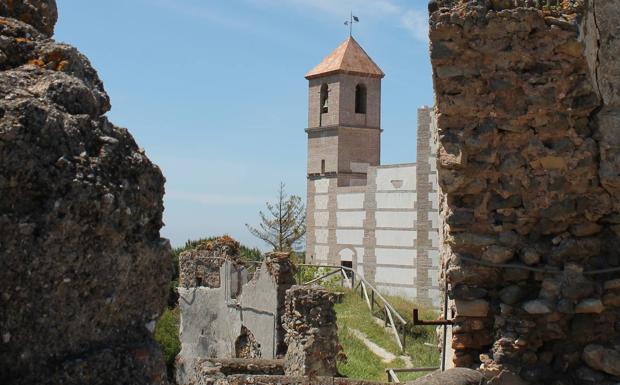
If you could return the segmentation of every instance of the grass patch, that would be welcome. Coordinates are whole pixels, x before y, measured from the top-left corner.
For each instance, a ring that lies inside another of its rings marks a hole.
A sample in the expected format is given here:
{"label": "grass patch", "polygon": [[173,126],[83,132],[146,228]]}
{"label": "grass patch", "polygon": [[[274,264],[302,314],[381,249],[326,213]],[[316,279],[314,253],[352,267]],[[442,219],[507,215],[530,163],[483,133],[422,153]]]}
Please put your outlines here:
{"label": "grass patch", "polygon": [[[426,320],[432,320],[437,319],[439,313],[435,310],[416,305],[411,301],[401,297],[386,296],[385,297],[400,315],[404,318],[407,323],[407,343],[405,349],[406,353],[412,358],[412,363],[414,367],[428,367],[439,366],[440,359],[440,355],[437,348],[425,345],[430,343],[434,346],[438,346],[438,340],[435,327],[431,326],[412,326],[413,316],[412,311],[416,306],[420,312],[419,318]],[[400,377],[408,378],[406,373],[402,373]],[[421,374],[416,374],[416,379]]]}
{"label": "grass patch", "polygon": [[[349,331],[352,328],[362,331],[371,341],[397,356],[402,355],[410,356],[414,367],[428,367],[439,366],[439,353],[437,348],[425,345],[426,342],[437,346],[437,339],[434,327],[408,327],[405,352],[401,352],[391,331],[376,322],[368,309],[366,302],[356,292],[340,289],[346,293],[341,304],[336,304],[337,320],[339,331],[339,340],[347,356],[347,363],[338,363],[338,369],[341,374],[350,378],[381,381],[385,382],[387,378],[385,372],[385,368],[405,368],[405,362],[398,358],[389,363],[385,363]],[[385,297],[409,324],[412,318],[412,309],[417,305],[406,299],[398,297]],[[398,373],[399,378],[402,382],[423,376],[428,373]],[[420,316],[426,319],[434,319],[438,316],[434,310],[423,309]],[[375,316],[383,316],[382,312],[375,307]]]}
{"label": "grass patch", "polygon": [[366,346],[357,338],[351,334],[347,326],[339,327],[339,340],[347,356],[346,362],[341,362],[337,364],[339,373],[346,377],[360,379],[383,381],[387,380],[385,372],[386,364],[381,361],[375,354],[368,350]]}

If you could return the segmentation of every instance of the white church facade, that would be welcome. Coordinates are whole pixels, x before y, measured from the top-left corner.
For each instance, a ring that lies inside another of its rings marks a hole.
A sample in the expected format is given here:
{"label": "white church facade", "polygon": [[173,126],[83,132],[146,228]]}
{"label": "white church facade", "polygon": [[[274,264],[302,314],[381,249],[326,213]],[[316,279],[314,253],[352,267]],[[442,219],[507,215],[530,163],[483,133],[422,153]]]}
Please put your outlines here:
{"label": "white church facade", "polygon": [[431,135],[432,119],[431,109],[424,107],[418,109],[416,162],[408,164],[380,165],[381,117],[381,80],[385,74],[351,36],[305,76],[309,80],[308,129],[308,167],[306,257],[308,264],[335,264],[351,267],[382,292],[414,299],[417,303],[434,307],[440,307],[439,274],[439,229],[436,161],[435,157],[436,147]]}

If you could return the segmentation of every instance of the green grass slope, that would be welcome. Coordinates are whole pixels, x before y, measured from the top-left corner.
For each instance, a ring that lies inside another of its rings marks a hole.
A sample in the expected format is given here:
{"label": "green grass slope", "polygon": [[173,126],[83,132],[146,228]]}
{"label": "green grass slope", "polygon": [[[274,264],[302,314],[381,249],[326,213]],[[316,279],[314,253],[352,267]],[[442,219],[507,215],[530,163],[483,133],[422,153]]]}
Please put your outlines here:
{"label": "green grass slope", "polygon": [[[405,362],[398,358],[389,363],[385,363],[376,355],[372,352],[355,336],[351,333],[351,329],[356,329],[362,332],[373,342],[396,356],[406,355],[410,357],[414,367],[433,367],[439,365],[439,353],[437,348],[425,345],[426,342],[437,346],[437,339],[434,327],[408,327],[405,352],[401,352],[391,331],[375,322],[365,302],[360,295],[346,289],[342,303],[336,305],[339,340],[347,357],[346,362],[338,363],[338,369],[341,374],[350,378],[383,381],[387,380],[385,368],[405,368]],[[410,323],[412,310],[415,306],[413,302],[397,297],[389,297],[388,300],[403,317]],[[402,381],[413,379],[421,376],[427,373],[400,373],[398,378]],[[427,318],[436,318],[437,314],[430,310],[424,310],[421,315]],[[376,316],[383,316],[381,312],[375,307]]]}

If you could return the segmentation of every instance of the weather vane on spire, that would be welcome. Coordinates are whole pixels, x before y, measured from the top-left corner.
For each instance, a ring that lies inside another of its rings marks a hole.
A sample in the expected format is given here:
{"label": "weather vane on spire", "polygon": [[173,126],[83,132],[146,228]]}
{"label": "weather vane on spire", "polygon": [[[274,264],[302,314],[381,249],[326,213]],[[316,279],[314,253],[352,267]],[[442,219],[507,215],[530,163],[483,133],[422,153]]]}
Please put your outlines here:
{"label": "weather vane on spire", "polygon": [[350,36],[352,36],[352,30],[353,24],[359,22],[359,18],[358,17],[353,15],[351,11],[350,18],[350,19],[344,22],[344,25],[350,26],[349,27]]}

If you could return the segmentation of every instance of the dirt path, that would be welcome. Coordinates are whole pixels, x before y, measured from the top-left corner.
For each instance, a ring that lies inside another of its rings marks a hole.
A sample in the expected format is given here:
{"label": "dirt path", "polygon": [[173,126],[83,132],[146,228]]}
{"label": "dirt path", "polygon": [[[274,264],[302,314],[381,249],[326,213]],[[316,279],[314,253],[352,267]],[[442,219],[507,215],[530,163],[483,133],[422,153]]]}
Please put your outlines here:
{"label": "dirt path", "polygon": [[391,363],[394,359],[399,358],[405,363],[405,368],[412,368],[413,366],[410,356],[404,355],[397,356],[386,350],[373,342],[368,338],[366,334],[357,329],[349,328],[350,332],[357,338],[372,352],[376,355],[380,357],[384,363]]}
{"label": "dirt path", "polygon": [[396,356],[373,342],[369,339],[366,334],[356,329],[350,328],[350,332],[357,338],[364,343],[367,348],[376,355],[380,357],[384,363],[389,363],[393,361],[396,357]]}

